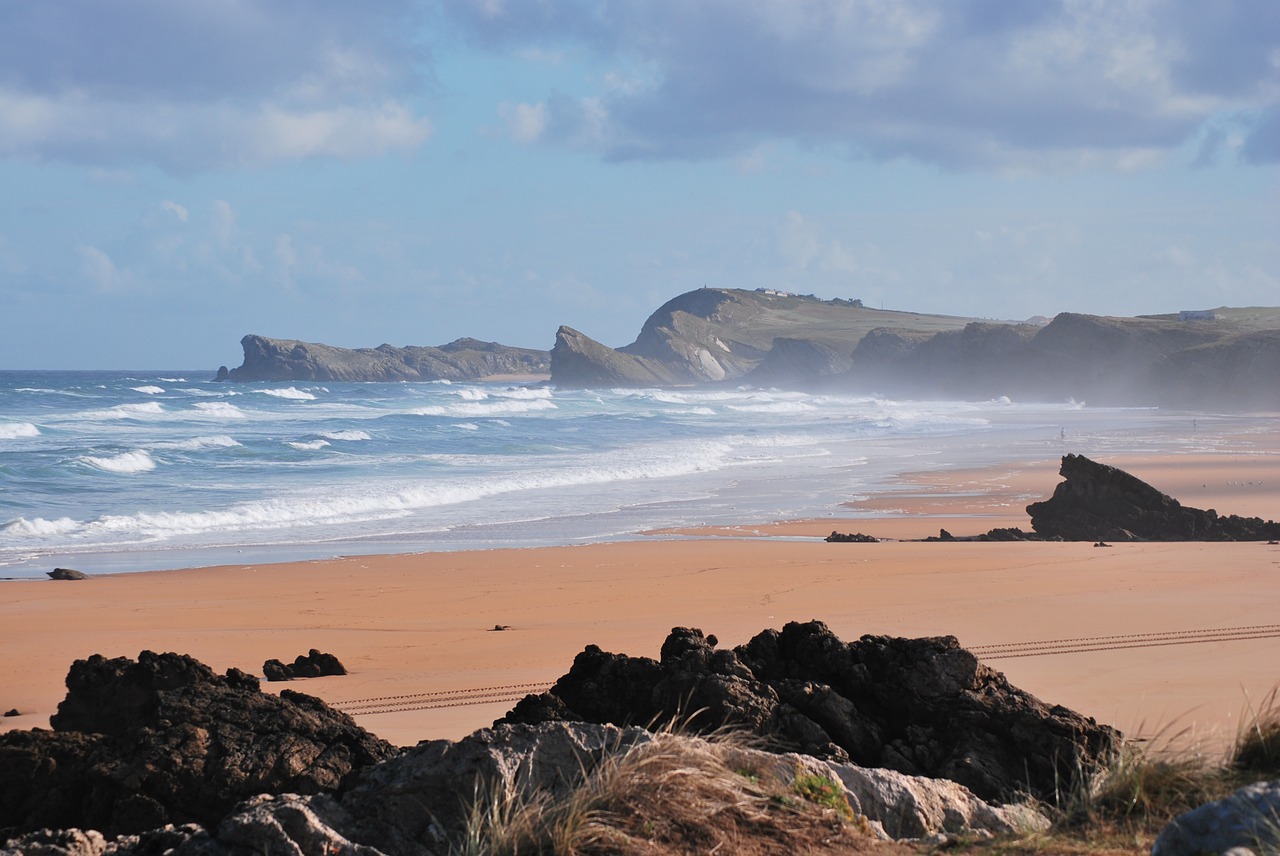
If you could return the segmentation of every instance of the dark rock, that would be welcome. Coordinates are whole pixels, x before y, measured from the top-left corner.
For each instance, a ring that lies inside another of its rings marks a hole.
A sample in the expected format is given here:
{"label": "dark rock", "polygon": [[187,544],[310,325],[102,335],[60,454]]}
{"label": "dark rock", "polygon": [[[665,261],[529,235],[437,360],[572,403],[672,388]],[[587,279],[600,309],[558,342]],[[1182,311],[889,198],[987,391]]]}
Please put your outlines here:
{"label": "dark rock", "polygon": [[983,665],[951,637],[912,639],[867,636],[847,645],[818,621],[766,631],[732,651],[716,651],[697,629],[675,628],[663,645],[660,661],[606,653],[590,645],[548,693],[525,698],[499,722],[583,721],[623,725],[667,721],[692,714],[691,727],[708,730],[726,726],[744,728],[804,754],[957,781],[987,799],[1007,797],[1024,790],[1044,799],[1094,769],[1111,754],[1119,733],[1061,707],[1050,707],[1009,684],[1002,674]]}
{"label": "dark rock", "polygon": [[880,540],[872,536],[861,533],[841,533],[834,531],[824,539],[826,542],[837,543],[878,543]]}
{"label": "dark rock", "polygon": [[993,528],[983,535],[979,537],[979,540],[1000,542],[1017,541],[1038,540],[1037,536],[1032,533],[1028,533],[1016,527],[1008,528]]}
{"label": "dark rock", "polygon": [[47,572],[48,576],[55,580],[66,580],[71,581],[88,579],[89,575],[78,570],[63,568],[55,568],[53,571]]}
{"label": "dark rock", "polygon": [[306,656],[298,655],[292,664],[284,664],[281,660],[272,659],[264,662],[263,673],[269,682],[285,681],[300,678],[309,678],[327,676],[339,676],[349,674],[344,666],[334,655],[321,652],[313,648]]}
{"label": "dark rock", "polygon": [[1038,535],[1072,541],[1214,541],[1263,540],[1280,537],[1280,523],[1232,515],[1220,517],[1214,509],[1204,510],[1183,506],[1178,501],[1122,470],[1095,462],[1083,456],[1068,454],[1062,458],[1060,473],[1066,480],[1057,486],[1050,499],[1027,506],[1033,528]]}
{"label": "dark rock", "polygon": [[511,629],[511,625],[495,624],[492,629],[493,632],[499,632],[509,630]]}
{"label": "dark rock", "polygon": [[214,382],[225,382],[230,380],[229,369],[224,365],[218,367]]}
{"label": "dark rock", "polygon": [[109,834],[136,832],[172,823],[196,822],[212,827],[239,801],[261,793],[316,793],[336,790],[350,773],[396,754],[397,749],[365,732],[348,716],[312,697],[286,690],[277,696],[260,692],[257,679],[233,668],[222,677],[191,657],[143,651],[137,661],[95,655],[72,665],[67,678],[68,694],[51,720],[54,730],[13,731],[0,736],[0,837],[43,828],[94,828]]}
{"label": "dark rock", "polygon": [[15,708],[7,711],[2,715],[5,717],[16,717],[22,714]]}

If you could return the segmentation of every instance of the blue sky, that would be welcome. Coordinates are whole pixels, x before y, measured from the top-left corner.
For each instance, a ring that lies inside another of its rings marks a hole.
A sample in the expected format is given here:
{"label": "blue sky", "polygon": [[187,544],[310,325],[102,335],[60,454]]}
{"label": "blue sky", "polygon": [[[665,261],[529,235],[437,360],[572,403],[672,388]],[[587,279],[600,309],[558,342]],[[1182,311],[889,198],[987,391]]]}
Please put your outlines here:
{"label": "blue sky", "polygon": [[560,0],[383,0],[374,4],[333,0],[73,0],[63,3],[11,1],[0,8],[0,368],[210,368],[239,365],[245,332],[348,346],[443,344],[461,335],[547,349],[564,323],[615,347],[632,341],[648,313],[674,295],[701,285],[780,288],[899,309],[1014,320],[1066,311],[1126,315],[1229,305],[1280,305],[1280,4],[1272,0],[1034,0]]}

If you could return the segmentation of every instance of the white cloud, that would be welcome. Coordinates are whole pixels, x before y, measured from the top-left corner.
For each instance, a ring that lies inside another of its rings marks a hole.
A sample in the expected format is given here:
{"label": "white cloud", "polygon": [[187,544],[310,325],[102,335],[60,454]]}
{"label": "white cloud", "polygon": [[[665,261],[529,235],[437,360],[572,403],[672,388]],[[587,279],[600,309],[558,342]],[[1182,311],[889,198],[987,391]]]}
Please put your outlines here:
{"label": "white cloud", "polygon": [[515,104],[505,103],[499,106],[499,114],[505,121],[508,135],[517,142],[526,144],[536,142],[541,139],[548,126],[548,111],[546,103],[528,104]]}
{"label": "white cloud", "polygon": [[156,165],[179,174],[224,167],[257,166],[288,159],[316,157],[361,158],[417,148],[430,136],[431,124],[413,103],[426,59],[410,23],[422,13],[410,0],[389,0],[371,6],[334,0],[283,0],[271,3],[157,4],[148,0],[120,0],[112,3],[53,8],[40,4],[0,4],[0,156],[70,161],[103,169],[135,164]]}
{"label": "white cloud", "polygon": [[[0,89],[0,155],[22,156],[37,152],[47,157],[77,162],[118,163],[133,161],[151,161],[178,172],[209,168],[258,166],[280,160],[311,157],[358,158],[414,149],[428,138],[432,129],[427,118],[416,116],[406,105],[394,102],[315,109],[291,109],[275,103],[248,108],[216,104],[198,105],[173,105],[99,101],[76,96],[36,99]],[[13,103],[21,103],[21,110],[9,110]]]}
{"label": "white cloud", "polygon": [[189,211],[183,206],[170,200],[164,200],[159,203],[160,210],[171,212],[180,222],[187,222],[189,217]]}
{"label": "white cloud", "polygon": [[110,256],[99,248],[89,245],[80,245],[75,250],[81,261],[80,268],[81,274],[86,278],[96,291],[106,294],[118,294],[129,290],[132,284],[132,277],[126,272],[120,270]]}
{"label": "white cloud", "polygon": [[789,267],[798,272],[852,273],[858,270],[854,255],[840,241],[827,239],[821,225],[806,218],[797,211],[789,211],[784,216],[779,232],[779,241],[781,252]]}
{"label": "white cloud", "polygon": [[211,205],[212,213],[212,226],[215,239],[223,249],[230,247],[236,227],[234,210],[228,201],[216,198]]}

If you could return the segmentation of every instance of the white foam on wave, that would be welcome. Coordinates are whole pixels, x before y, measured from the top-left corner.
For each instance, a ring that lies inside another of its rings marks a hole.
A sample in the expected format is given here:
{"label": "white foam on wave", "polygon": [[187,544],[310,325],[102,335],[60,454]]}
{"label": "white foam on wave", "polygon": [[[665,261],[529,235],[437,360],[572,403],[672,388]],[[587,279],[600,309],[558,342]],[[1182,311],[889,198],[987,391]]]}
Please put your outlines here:
{"label": "white foam on wave", "polygon": [[726,404],[727,408],[736,412],[749,413],[791,413],[812,412],[817,409],[814,405],[803,401],[769,401],[765,402],[742,404]]}
{"label": "white foam on wave", "polygon": [[147,402],[143,403],[123,404],[100,410],[86,411],[74,415],[74,417],[93,421],[120,419],[140,419],[164,414],[164,408],[159,402]]}
{"label": "white foam on wave", "polygon": [[157,442],[150,448],[186,451],[199,451],[208,449],[236,447],[242,445],[237,441],[228,435],[217,435],[213,436],[198,437],[182,440]]}
{"label": "white foam on wave", "polygon": [[40,431],[33,423],[21,422],[19,423],[0,423],[0,440],[5,440],[25,438],[40,436]]}
{"label": "white foam on wave", "polygon": [[187,395],[199,397],[229,397],[241,394],[237,390],[217,390],[219,391],[208,390],[196,387],[178,389],[177,391]]}
{"label": "white foam on wave", "polygon": [[518,400],[549,400],[553,398],[553,394],[550,389],[544,388],[512,387],[494,391],[490,394],[494,397],[506,398]]}
{"label": "white foam on wave", "polygon": [[72,518],[64,517],[51,520],[37,517],[32,519],[20,518],[0,528],[1,531],[14,535],[45,537],[63,535],[77,530],[83,525]]}
{"label": "white foam on wave", "polygon": [[308,451],[317,450],[331,445],[328,440],[319,439],[311,441],[290,441],[285,444],[291,447],[300,450]]}
{"label": "white foam on wave", "polygon": [[463,387],[452,393],[463,400],[472,401],[481,401],[489,398],[488,392],[484,390],[472,387]]}
{"label": "white foam on wave", "polygon": [[411,409],[409,413],[413,415],[454,417],[465,418],[470,417],[507,416],[558,409],[553,401],[543,399],[525,400],[512,400],[489,400],[482,402],[469,402],[445,405],[434,405]]}
{"label": "white foam on wave", "polygon": [[268,389],[256,390],[262,394],[288,400],[297,400],[302,401],[315,400],[316,396],[312,393],[301,390],[294,387],[279,389]]}
{"label": "white foam on wave", "polygon": [[479,426],[475,423],[465,422],[467,423],[458,423],[452,427],[459,430],[472,431],[479,431]]}
{"label": "white foam on wave", "polygon": [[136,450],[109,457],[87,456],[82,456],[76,459],[101,471],[120,474],[130,474],[150,471],[156,469],[156,463],[149,453],[143,450]]}
{"label": "white foam on wave", "polygon": [[134,391],[145,394],[150,394],[152,395],[165,393],[165,391],[162,387],[151,385],[145,385],[147,386],[134,387],[130,388]]}
{"label": "white foam on wave", "polygon": [[320,436],[329,440],[344,441],[366,441],[371,439],[371,435],[365,431],[359,430],[338,430],[340,431],[321,432]]}
{"label": "white foam on wave", "polygon": [[218,419],[246,419],[246,415],[241,409],[229,403],[223,402],[197,402],[194,406],[194,410],[200,415]]}
{"label": "white foam on wave", "polygon": [[542,467],[485,479],[466,477],[426,480],[406,486],[375,486],[364,490],[316,491],[306,495],[293,492],[275,498],[238,503],[227,508],[188,512],[142,512],[130,515],[108,515],[91,521],[19,519],[4,530],[39,541],[49,539],[64,543],[69,537],[82,547],[92,544],[152,543],[187,537],[213,536],[234,542],[240,532],[347,525],[402,518],[433,508],[455,505],[501,495],[592,486],[624,480],[672,477],[732,465],[731,449],[727,444],[699,442],[603,453],[576,465]]}

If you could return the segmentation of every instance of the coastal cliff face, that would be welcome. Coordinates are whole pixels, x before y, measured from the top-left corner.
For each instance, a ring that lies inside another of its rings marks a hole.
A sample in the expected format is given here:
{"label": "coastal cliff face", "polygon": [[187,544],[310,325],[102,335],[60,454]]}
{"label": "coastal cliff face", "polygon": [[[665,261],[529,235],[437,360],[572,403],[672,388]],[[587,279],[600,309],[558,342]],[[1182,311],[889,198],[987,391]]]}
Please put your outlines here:
{"label": "coastal cliff face", "polygon": [[865,337],[853,352],[850,371],[830,380],[833,387],[867,392],[949,398],[991,398],[1006,395],[1027,400],[1078,400],[1095,404],[1146,405],[1263,410],[1280,406],[1280,310],[1219,310],[1225,317],[1211,321],[1182,321],[1168,317],[1118,318],[1062,313],[1045,326],[976,324],[924,338],[895,330],[879,330]]}
{"label": "coastal cliff face", "polygon": [[250,334],[241,339],[245,362],[239,367],[219,374],[219,379],[235,381],[336,381],[359,382],[388,381],[476,380],[499,375],[537,376],[549,374],[551,356],[545,351],[517,348],[465,338],[437,347],[395,347],[385,344],[373,349],[346,349],[322,344],[270,338]]}
{"label": "coastal cliff face", "polygon": [[827,300],[777,293],[705,288],[676,297],[652,314],[633,344],[613,350],[575,330],[562,327],[551,360],[552,381],[563,387],[688,385],[739,381],[770,386],[945,399],[987,399],[1005,396],[1031,400],[1258,410],[1280,409],[1280,308],[1215,309],[1214,318],[1186,320],[1171,315],[1121,318],[1062,313],[1046,324],[997,322],[866,309],[855,301]]}
{"label": "coastal cliff face", "polygon": [[[552,381],[561,387],[683,385],[736,380],[760,369],[758,381],[787,386],[804,383],[845,370],[858,340],[874,329],[888,326],[925,335],[962,327],[972,319],[867,309],[853,300],[823,300],[778,292],[704,288],[677,296],[656,310],[644,324],[635,342],[619,349],[610,348],[578,332],[562,327],[551,360]],[[774,355],[779,341],[784,348]]]}

